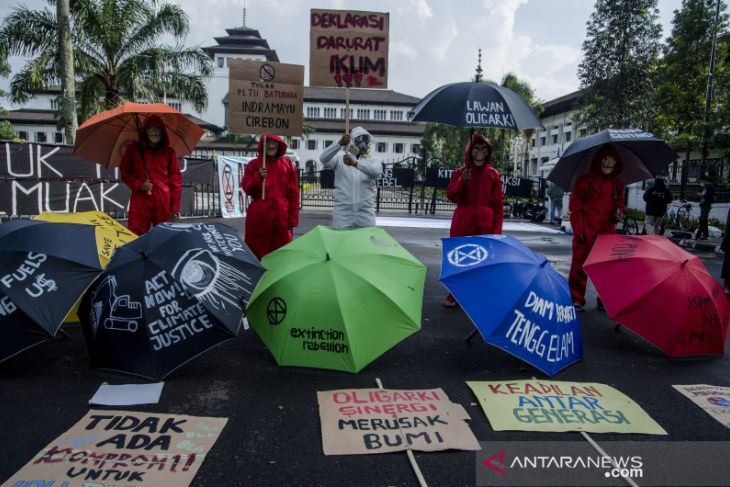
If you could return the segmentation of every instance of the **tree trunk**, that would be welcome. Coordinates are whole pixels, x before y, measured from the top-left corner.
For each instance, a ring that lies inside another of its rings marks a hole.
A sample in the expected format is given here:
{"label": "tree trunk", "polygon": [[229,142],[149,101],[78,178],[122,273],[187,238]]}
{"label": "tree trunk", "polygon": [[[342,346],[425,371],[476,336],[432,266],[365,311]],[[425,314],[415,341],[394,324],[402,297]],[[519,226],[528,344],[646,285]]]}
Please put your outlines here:
{"label": "tree trunk", "polygon": [[78,125],[76,107],[76,94],[73,49],[71,40],[70,23],[69,0],[57,0],[58,40],[58,49],[61,67],[61,116],[64,126],[66,141],[69,144],[74,144],[76,132]]}

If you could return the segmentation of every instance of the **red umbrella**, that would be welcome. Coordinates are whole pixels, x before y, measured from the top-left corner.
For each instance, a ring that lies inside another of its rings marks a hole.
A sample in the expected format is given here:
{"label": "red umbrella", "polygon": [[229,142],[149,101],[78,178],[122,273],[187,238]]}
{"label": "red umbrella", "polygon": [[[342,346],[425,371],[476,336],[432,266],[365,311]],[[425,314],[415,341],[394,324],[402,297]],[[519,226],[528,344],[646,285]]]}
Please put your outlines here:
{"label": "red umbrella", "polygon": [[671,357],[691,356],[724,353],[730,315],[730,308],[726,297],[717,281],[709,274],[699,257],[685,251],[663,236],[600,235],[594,245],[584,267],[606,307],[609,317],[637,333]]}
{"label": "red umbrella", "polygon": [[165,124],[170,145],[179,157],[190,154],[205,131],[191,121],[181,113],[168,105],[160,103],[152,103],[148,104],[127,102],[116,108],[99,113],[86,120],[77,130],[73,153],[78,156],[98,163],[108,168],[113,168],[118,166],[128,145],[132,142],[138,140],[140,131],[149,116],[158,115]]}

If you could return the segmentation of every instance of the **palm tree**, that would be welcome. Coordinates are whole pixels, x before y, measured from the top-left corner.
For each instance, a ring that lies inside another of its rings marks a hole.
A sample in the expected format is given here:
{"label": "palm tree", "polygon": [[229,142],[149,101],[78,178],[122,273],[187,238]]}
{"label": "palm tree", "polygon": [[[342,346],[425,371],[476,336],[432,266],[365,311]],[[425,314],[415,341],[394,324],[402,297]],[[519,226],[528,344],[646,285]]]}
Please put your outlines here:
{"label": "palm tree", "polygon": [[[159,45],[159,38],[171,34],[176,42],[181,42],[189,30],[189,19],[183,10],[175,5],[153,0],[70,0],[71,30],[80,115],[85,118],[102,110],[112,108],[126,101],[159,101],[165,94],[192,103],[196,111],[202,111],[207,104],[207,94],[204,80],[212,74],[211,60],[200,47],[186,48],[179,45],[172,47]],[[58,25],[55,13],[48,9],[32,10],[19,5],[4,21],[0,29],[0,46],[7,46],[7,53],[32,59],[11,80],[11,99],[17,103],[25,102],[35,93],[53,84],[58,84],[61,75],[57,41]],[[55,5],[55,0],[48,0],[48,4]]]}

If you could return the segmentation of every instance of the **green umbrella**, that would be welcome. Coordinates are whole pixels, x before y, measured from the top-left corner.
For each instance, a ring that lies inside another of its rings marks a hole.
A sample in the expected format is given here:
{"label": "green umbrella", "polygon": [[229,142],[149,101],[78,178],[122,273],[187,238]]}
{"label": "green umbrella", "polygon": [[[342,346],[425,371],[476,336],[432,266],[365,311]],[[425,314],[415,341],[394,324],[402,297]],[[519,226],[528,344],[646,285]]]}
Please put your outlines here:
{"label": "green umbrella", "polygon": [[390,348],[412,333],[420,329],[423,293],[426,267],[415,258],[382,229],[373,227],[349,230],[340,230],[320,226],[265,257],[262,261],[267,270],[254,292],[247,308],[247,318],[280,365],[303,366],[357,372]]}

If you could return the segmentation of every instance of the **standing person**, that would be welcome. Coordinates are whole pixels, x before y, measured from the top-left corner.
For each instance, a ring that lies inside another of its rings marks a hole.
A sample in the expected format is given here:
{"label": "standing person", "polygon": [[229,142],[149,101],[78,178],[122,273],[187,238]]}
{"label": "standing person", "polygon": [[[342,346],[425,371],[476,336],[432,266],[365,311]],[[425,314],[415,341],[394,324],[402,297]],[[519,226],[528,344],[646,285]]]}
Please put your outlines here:
{"label": "standing person", "polygon": [[673,199],[672,193],[668,189],[663,178],[656,177],[653,186],[644,192],[643,198],[646,203],[645,213],[646,213],[644,229],[646,234],[651,234],[662,235],[664,232],[663,224],[656,225],[658,221],[666,214],[667,206]]}
{"label": "standing person", "polygon": [[163,121],[155,114],[148,118],[143,127],[138,141],[131,144],[126,150],[119,167],[122,181],[132,190],[129,206],[128,229],[138,235],[146,233],[151,227],[164,222],[177,220],[179,218],[182,178],[177,156],[175,151],[169,144],[169,138]]}
{"label": "standing person", "polygon": [[553,223],[555,222],[560,223],[562,214],[564,192],[562,188],[556,184],[551,182],[548,191],[548,195],[550,199],[551,204],[550,217],[550,222]]}
{"label": "standing person", "polygon": [[[451,222],[450,233],[451,237],[502,233],[504,203],[502,185],[500,174],[492,165],[492,144],[482,133],[474,133],[466,147],[464,155],[464,166],[457,168],[452,174],[450,182],[447,188],[447,197],[457,205]],[[444,305],[452,308],[456,306],[456,301],[450,293],[444,301]]]}
{"label": "standing person", "polygon": [[699,205],[700,209],[699,226],[695,236],[695,240],[707,240],[709,234],[708,223],[711,207],[714,202],[714,196],[715,190],[710,178],[707,174],[705,174],[699,178],[702,185],[702,190],[700,193],[700,200]]}
{"label": "standing person", "polygon": [[295,167],[291,160],[285,156],[287,145],[281,138],[275,135],[261,135],[258,145],[258,156],[246,165],[241,185],[246,194],[252,198],[245,220],[245,242],[259,260],[269,253],[292,241],[293,237],[293,228],[299,225],[299,186]]}
{"label": "standing person", "polygon": [[[590,171],[578,179],[570,195],[569,206],[569,215],[574,234],[572,245],[573,254],[569,276],[569,283],[571,294],[576,310],[581,311],[585,305],[585,294],[587,282],[587,275],[583,269],[583,265],[599,234],[615,234],[615,224],[622,219],[625,204],[624,199],[624,184],[619,178],[623,165],[615,148],[609,144],[602,147],[594,157]],[[604,310],[603,304],[599,298],[597,302],[597,309]]]}
{"label": "standing person", "polygon": [[[354,127],[351,135],[347,133],[343,134],[338,144],[331,144],[320,154],[320,160],[326,168],[335,171],[335,183],[334,208],[332,222],[332,227],[343,228],[354,228],[375,226],[375,203],[376,181],[382,174],[382,165],[373,158],[370,154],[371,135],[362,127]],[[347,152],[343,151],[341,147],[347,147]]]}

